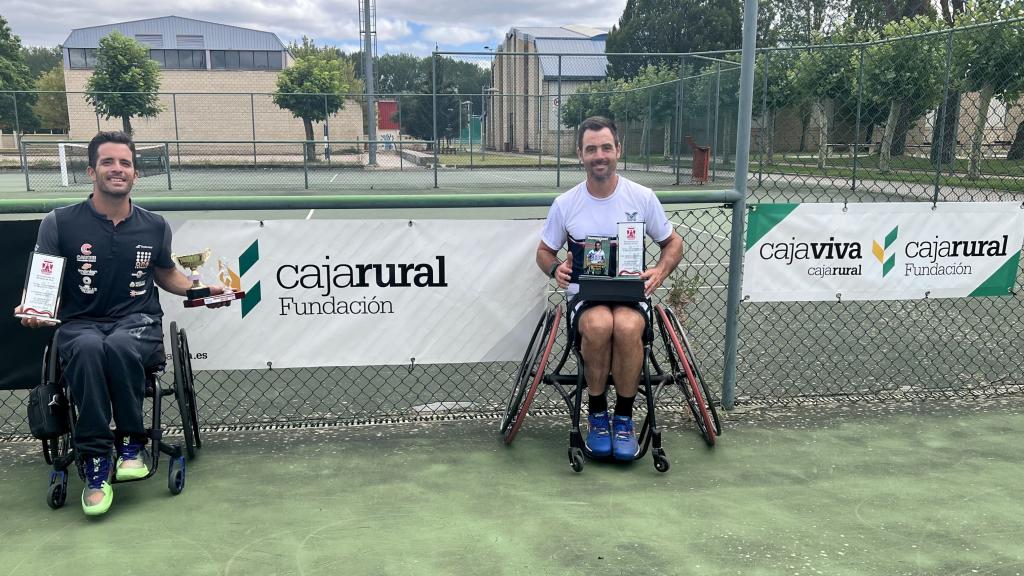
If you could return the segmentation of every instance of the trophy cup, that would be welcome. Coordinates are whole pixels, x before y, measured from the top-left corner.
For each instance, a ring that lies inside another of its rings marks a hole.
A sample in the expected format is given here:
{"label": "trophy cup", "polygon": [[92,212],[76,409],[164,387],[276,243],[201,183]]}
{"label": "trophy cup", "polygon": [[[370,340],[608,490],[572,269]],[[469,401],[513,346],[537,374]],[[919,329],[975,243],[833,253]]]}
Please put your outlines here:
{"label": "trophy cup", "polygon": [[172,259],[190,272],[187,276],[192,283],[191,287],[186,290],[186,299],[183,304],[187,308],[211,305],[220,302],[227,302],[245,297],[245,291],[239,290],[240,286],[226,286],[225,292],[212,296],[210,288],[202,284],[198,271],[209,259],[212,251],[208,248],[201,252],[190,254],[180,255],[172,254]]}

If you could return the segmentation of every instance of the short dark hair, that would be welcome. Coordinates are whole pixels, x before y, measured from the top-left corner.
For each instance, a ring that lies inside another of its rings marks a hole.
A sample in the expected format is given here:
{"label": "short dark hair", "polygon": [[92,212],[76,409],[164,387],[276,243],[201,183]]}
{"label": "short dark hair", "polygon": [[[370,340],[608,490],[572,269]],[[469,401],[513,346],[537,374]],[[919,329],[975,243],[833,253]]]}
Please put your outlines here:
{"label": "short dark hair", "polygon": [[617,128],[613,120],[602,116],[591,116],[582,121],[578,127],[577,142],[577,148],[582,151],[582,142],[584,134],[587,130],[594,131],[598,131],[607,128],[611,131],[616,146],[620,145],[617,133]]}
{"label": "short dark hair", "polygon": [[100,131],[93,137],[88,146],[88,160],[89,166],[95,169],[98,158],[98,150],[101,145],[105,143],[115,143],[127,145],[131,149],[133,158],[133,165],[136,151],[134,142],[130,136],[122,131]]}

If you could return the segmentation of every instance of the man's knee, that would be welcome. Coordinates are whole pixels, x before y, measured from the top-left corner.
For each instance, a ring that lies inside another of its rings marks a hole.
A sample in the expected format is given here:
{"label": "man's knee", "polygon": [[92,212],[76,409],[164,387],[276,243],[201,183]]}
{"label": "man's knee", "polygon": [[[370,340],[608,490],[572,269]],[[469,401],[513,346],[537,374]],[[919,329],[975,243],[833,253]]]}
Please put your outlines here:
{"label": "man's knee", "polygon": [[104,338],[98,334],[87,333],[79,335],[72,339],[66,340],[60,340],[58,343],[58,351],[62,359],[68,362],[86,359],[101,359],[105,357]]}
{"label": "man's knee", "polygon": [[584,339],[588,341],[601,342],[610,340],[612,336],[614,324],[612,313],[606,306],[594,306],[584,311],[580,317],[579,326],[579,330]]}
{"label": "man's knee", "polygon": [[644,317],[637,311],[631,308],[619,306],[614,312],[614,328],[613,337],[616,342],[635,342],[639,343],[642,339],[643,334],[646,324]]}
{"label": "man's knee", "polygon": [[103,342],[103,348],[105,356],[109,359],[130,357],[137,358],[141,358],[140,350],[141,342],[129,332],[114,332],[107,337]]}

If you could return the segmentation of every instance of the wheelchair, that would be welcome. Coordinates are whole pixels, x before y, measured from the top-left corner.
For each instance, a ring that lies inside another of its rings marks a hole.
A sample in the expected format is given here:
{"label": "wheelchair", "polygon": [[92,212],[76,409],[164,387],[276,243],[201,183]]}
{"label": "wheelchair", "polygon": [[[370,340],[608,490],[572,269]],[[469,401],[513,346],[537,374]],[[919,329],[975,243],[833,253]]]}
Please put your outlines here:
{"label": "wheelchair", "polygon": [[[637,308],[646,317],[643,339],[643,362],[638,392],[645,399],[646,414],[638,432],[639,453],[636,458],[641,460],[650,450],[657,472],[669,471],[670,464],[661,442],[661,432],[657,427],[656,402],[664,387],[672,385],[681,391],[702,437],[709,448],[713,447],[722,430],[712,394],[698,368],[687,337],[674,313],[661,305],[652,305],[648,299],[646,309]],[[568,342],[559,361],[551,370],[548,366],[563,316],[562,307],[556,307],[546,311],[537,323],[517,373],[504,413],[500,429],[506,444],[511,444],[522,427],[541,382],[555,388],[568,408],[571,419],[568,454],[569,464],[574,471],[582,472],[586,459],[595,459],[586,445],[580,427],[584,391],[588,389],[584,377],[578,322],[585,307],[572,315],[566,329]],[[655,351],[655,328],[661,340],[664,358],[660,360]],[[574,374],[565,369],[571,352],[578,368]],[[610,376],[607,384],[615,386]]]}
{"label": "wheelchair", "polygon": [[[174,380],[173,388],[163,388],[159,382],[166,366],[165,360],[145,367],[145,398],[151,399],[151,426],[146,430],[151,446],[144,452],[149,455],[147,476],[136,479],[119,481],[112,476],[110,483],[133,482],[147,479],[156,474],[161,453],[169,456],[168,489],[174,495],[181,493],[185,487],[186,459],[193,459],[202,445],[190,354],[185,330],[178,328],[176,322],[170,322],[171,356]],[[44,352],[42,378],[44,383],[57,385],[64,397],[56,402],[60,407],[59,416],[65,420],[65,433],[56,438],[42,440],[44,459],[52,466],[47,494],[47,503],[53,510],[64,506],[67,496],[68,470],[73,464],[77,469],[79,477],[84,480],[84,467],[76,453],[74,435],[77,413],[69,388],[62,382],[61,367],[55,344],[56,338],[54,334]],[[181,417],[184,445],[164,443],[161,422],[163,399],[174,395]],[[160,358],[166,358],[162,349]]]}

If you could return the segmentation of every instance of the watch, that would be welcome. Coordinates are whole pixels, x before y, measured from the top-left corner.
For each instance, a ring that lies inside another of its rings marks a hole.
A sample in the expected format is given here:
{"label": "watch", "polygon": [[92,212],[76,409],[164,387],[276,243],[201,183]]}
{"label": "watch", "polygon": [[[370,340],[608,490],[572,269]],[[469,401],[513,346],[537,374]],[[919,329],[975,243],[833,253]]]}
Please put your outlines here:
{"label": "watch", "polygon": [[554,264],[551,267],[547,275],[551,278],[555,278],[555,273],[557,269],[561,264],[562,263],[556,260]]}

